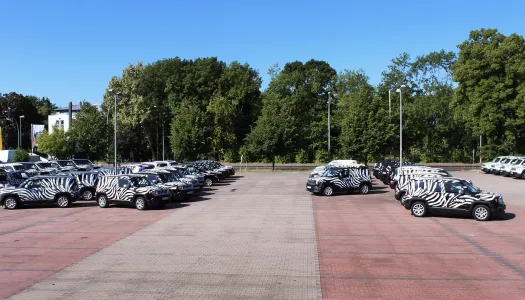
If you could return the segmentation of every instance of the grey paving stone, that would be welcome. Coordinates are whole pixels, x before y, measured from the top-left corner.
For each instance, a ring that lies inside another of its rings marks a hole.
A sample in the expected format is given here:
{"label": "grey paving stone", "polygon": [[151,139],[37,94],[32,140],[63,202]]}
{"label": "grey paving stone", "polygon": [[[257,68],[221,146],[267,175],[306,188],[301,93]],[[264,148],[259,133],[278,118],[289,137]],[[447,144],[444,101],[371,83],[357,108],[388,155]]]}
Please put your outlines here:
{"label": "grey paving stone", "polygon": [[304,189],[306,173],[244,173],[242,177],[228,185],[213,187],[212,194],[203,196],[208,200],[191,202],[189,206],[176,209],[168,216],[98,252],[12,297],[14,299],[241,299],[321,299],[321,289],[311,197]]}

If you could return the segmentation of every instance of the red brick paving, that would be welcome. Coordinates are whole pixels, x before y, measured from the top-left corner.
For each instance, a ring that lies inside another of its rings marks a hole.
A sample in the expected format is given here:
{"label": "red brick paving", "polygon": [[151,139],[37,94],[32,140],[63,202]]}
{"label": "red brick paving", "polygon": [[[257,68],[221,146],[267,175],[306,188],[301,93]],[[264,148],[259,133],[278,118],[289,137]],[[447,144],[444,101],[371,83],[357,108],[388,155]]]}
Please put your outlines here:
{"label": "red brick paving", "polygon": [[71,207],[66,209],[54,208],[27,208],[11,211],[0,209],[0,276],[0,298],[4,299],[50,276],[64,268],[100,250],[166,216],[175,211],[171,209],[162,210],[140,211],[133,208],[123,207],[111,207],[107,209],[101,209],[92,203],[76,203]]}
{"label": "red brick paving", "polygon": [[374,193],[367,195],[338,195],[330,197],[313,196],[313,202],[323,299],[485,299],[525,299],[525,210],[509,206],[506,212],[517,214],[513,219],[488,222],[479,222],[462,216],[452,217],[435,216],[424,218],[415,218],[394,199],[392,191],[376,180]]}

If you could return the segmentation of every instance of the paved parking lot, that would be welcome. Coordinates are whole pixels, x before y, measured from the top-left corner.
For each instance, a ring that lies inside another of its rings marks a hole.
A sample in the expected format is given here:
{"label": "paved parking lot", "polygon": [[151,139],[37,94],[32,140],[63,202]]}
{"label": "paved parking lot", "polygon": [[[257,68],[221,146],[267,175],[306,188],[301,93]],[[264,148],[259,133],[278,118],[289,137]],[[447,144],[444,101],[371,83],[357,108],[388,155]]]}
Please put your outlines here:
{"label": "paved parking lot", "polygon": [[310,196],[305,190],[306,173],[270,172],[248,172],[233,180],[205,191],[196,201],[171,206],[164,210],[142,211],[124,207],[99,208],[85,203],[67,209],[51,208],[34,208],[0,212],[0,298],[27,299],[318,299],[494,299],[523,299],[525,292],[525,203],[522,190],[525,181],[471,172],[455,173],[460,177],[471,178],[480,188],[501,192],[508,205],[507,215],[492,222],[477,222],[464,216],[415,218],[394,200],[391,189],[375,181],[376,188],[368,195],[345,195],[329,197]]}

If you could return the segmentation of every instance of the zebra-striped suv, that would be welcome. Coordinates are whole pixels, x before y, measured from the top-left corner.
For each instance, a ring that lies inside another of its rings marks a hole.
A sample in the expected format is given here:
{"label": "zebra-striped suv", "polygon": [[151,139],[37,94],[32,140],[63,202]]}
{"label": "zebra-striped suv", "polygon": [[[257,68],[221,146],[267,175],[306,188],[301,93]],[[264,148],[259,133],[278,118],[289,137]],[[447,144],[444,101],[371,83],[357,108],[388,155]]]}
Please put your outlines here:
{"label": "zebra-striped suv", "polygon": [[161,208],[169,201],[170,195],[168,189],[155,186],[149,181],[147,176],[142,174],[127,174],[125,175],[117,175],[99,176],[97,184],[96,193],[98,203],[101,208],[106,208],[112,203],[132,204],[139,210],[144,210],[150,208]]}
{"label": "zebra-striped suv", "polygon": [[67,207],[78,199],[79,195],[77,182],[74,176],[39,175],[28,179],[16,187],[7,187],[1,190],[0,191],[0,203],[7,209],[15,209],[27,204],[45,204],[54,203],[60,207]]}
{"label": "zebra-striped suv", "polygon": [[372,187],[370,173],[367,167],[362,167],[336,168],[329,168],[319,177],[308,179],[306,186],[307,191],[316,194],[321,194],[326,196],[330,196],[336,193],[346,193],[354,191],[358,191],[362,194],[367,194]]}
{"label": "zebra-striped suv", "polygon": [[493,213],[501,213],[505,212],[506,206],[501,195],[481,190],[465,180],[457,178],[421,178],[411,178],[406,194],[401,199],[403,206],[407,209],[411,210],[412,214],[417,217],[423,217],[433,210],[464,212],[468,213],[477,220],[482,221],[490,220]]}

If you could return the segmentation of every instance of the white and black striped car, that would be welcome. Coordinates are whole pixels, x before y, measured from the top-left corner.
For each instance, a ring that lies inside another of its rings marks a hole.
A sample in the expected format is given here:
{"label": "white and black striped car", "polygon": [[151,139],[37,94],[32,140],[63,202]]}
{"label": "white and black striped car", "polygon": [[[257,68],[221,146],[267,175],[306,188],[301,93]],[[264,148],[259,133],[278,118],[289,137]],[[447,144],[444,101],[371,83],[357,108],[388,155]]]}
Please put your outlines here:
{"label": "white and black striped car", "polygon": [[[441,172],[411,173],[407,173],[399,176],[398,181],[394,189],[395,193],[395,199],[400,200],[406,193],[410,185],[410,180],[413,178],[426,178],[453,177],[448,172],[445,171]],[[467,181],[471,183],[468,179]]]}
{"label": "white and black striped car", "polygon": [[412,214],[417,217],[423,217],[433,210],[463,212],[467,212],[477,220],[482,221],[490,220],[494,213],[505,213],[506,206],[501,195],[481,190],[465,180],[457,178],[427,178],[422,177],[410,179],[410,183],[405,195],[401,199],[403,206],[407,209],[411,210]]}
{"label": "white and black striped car", "polygon": [[330,196],[337,193],[346,193],[354,191],[358,191],[362,194],[367,194],[372,187],[370,174],[368,168],[363,166],[364,167],[334,168],[329,168],[319,177],[308,179],[306,186],[307,191],[316,194],[321,194],[326,196]]}
{"label": "white and black striped car", "polygon": [[143,210],[151,208],[160,208],[169,202],[170,194],[168,190],[154,185],[149,181],[146,175],[142,174],[128,174],[124,175],[115,175],[99,176],[97,184],[96,193],[98,203],[101,208],[106,208],[112,203],[130,204],[135,206],[139,210]]}
{"label": "white and black striped car", "polygon": [[152,184],[155,184],[161,187],[169,190],[171,195],[171,200],[181,199],[182,200],[186,200],[190,198],[195,192],[194,186],[190,183],[184,182],[180,180],[173,174],[167,170],[145,170],[140,172],[139,174],[145,174],[148,178]]}
{"label": "white and black striped car", "polygon": [[77,182],[74,176],[39,175],[28,179],[16,187],[6,187],[0,191],[0,203],[7,209],[15,209],[28,204],[45,204],[54,203],[60,207],[67,207],[78,199],[79,195],[79,190]]}
{"label": "white and black striped car", "polygon": [[99,173],[92,171],[71,171],[66,173],[60,173],[59,176],[75,176],[76,179],[79,186],[79,190],[80,196],[83,200],[94,200],[96,191],[96,186],[98,178]]}

